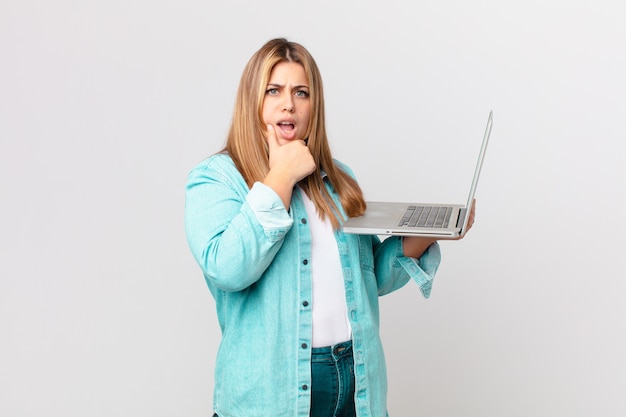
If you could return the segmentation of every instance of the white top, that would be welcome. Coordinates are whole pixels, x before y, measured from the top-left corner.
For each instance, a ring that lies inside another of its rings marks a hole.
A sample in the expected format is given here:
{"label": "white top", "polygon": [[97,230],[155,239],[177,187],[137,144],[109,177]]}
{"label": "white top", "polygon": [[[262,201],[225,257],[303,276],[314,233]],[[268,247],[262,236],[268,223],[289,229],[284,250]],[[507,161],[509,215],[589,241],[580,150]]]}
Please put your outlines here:
{"label": "white top", "polygon": [[350,324],[348,320],[344,281],[337,244],[332,225],[329,219],[322,220],[319,216],[313,202],[302,192],[305,208],[308,216],[312,242],[311,260],[312,282],[312,325],[313,329],[312,342],[313,347],[325,347],[350,340],[352,336]]}

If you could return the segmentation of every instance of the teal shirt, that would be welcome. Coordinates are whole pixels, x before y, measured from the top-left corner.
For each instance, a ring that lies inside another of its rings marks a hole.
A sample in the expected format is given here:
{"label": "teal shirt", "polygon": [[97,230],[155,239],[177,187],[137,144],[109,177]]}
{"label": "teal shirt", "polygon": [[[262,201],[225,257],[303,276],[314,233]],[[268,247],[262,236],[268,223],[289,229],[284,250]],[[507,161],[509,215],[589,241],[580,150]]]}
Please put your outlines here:
{"label": "teal shirt", "polygon": [[[228,155],[218,154],[202,162],[190,172],[186,191],[185,226],[189,245],[214,298],[222,336],[215,367],[214,411],[222,417],[308,417],[310,405],[312,318],[312,296],[310,262],[311,236],[305,208],[298,187],[294,191],[289,212],[272,188],[257,182],[250,189]],[[425,297],[429,296],[432,280],[440,262],[440,247],[434,243],[419,260],[403,257],[401,238],[391,237],[382,241],[376,236],[347,234],[335,231],[345,284],[346,303],[353,336],[356,411],[359,417],[382,417],[387,415],[386,406],[387,385],[385,364],[379,332],[379,297],[403,286],[413,278]],[[325,183],[335,200],[339,204],[330,184]],[[338,163],[341,168],[351,173],[347,167]]]}

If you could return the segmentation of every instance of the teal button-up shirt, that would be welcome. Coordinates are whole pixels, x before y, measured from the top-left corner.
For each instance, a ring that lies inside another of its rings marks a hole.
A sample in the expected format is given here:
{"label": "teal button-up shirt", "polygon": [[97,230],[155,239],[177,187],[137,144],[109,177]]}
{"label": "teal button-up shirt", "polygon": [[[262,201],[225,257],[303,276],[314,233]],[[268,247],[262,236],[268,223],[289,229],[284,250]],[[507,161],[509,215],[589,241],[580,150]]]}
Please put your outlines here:
{"label": "teal button-up shirt", "polygon": [[[218,154],[202,162],[190,172],[186,192],[185,223],[189,245],[215,300],[222,336],[215,367],[214,410],[222,417],[309,417],[310,407],[312,317],[312,296],[310,262],[311,238],[306,212],[299,188],[294,191],[289,212],[272,189],[258,182],[249,188],[228,155]],[[385,364],[379,332],[379,297],[403,286],[411,279],[416,281],[425,297],[429,296],[432,280],[440,261],[439,245],[433,244],[419,260],[403,256],[401,238],[393,237],[381,241],[377,236],[345,234],[339,230],[335,232],[345,284],[346,303],[353,336],[356,411],[359,417],[383,417],[387,415],[386,406],[387,385]],[[327,184],[333,198],[340,205],[331,185]],[[349,172],[348,168],[338,163],[341,168]]]}

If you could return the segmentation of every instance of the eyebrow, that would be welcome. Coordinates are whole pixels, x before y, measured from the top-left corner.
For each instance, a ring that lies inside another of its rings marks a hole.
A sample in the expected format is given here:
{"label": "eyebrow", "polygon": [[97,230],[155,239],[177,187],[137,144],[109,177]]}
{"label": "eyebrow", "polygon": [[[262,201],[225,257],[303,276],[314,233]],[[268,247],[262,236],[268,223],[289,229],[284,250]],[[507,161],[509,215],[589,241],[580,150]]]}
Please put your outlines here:
{"label": "eyebrow", "polygon": [[[281,84],[277,83],[268,83],[267,87],[275,87],[284,88],[285,86]],[[305,85],[296,85],[295,84],[294,89],[299,89],[304,88],[309,89],[309,86]]]}

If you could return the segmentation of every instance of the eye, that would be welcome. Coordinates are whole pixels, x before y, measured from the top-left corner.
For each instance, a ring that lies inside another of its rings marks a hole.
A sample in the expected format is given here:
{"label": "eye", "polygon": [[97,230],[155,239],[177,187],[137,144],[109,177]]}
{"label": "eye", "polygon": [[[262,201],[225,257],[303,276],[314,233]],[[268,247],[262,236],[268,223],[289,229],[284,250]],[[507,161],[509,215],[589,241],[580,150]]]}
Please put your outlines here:
{"label": "eye", "polygon": [[301,98],[305,98],[309,97],[309,95],[308,91],[302,90],[297,90],[295,94],[296,96]]}
{"label": "eye", "polygon": [[269,88],[266,90],[266,94],[271,95],[277,95],[278,93],[278,89],[276,88]]}

